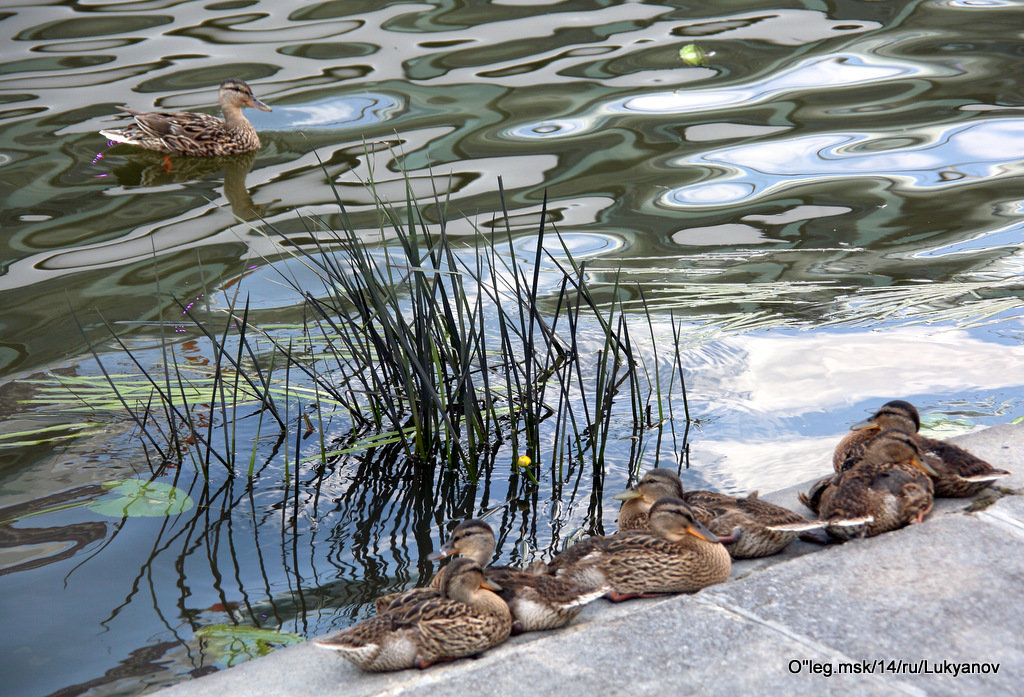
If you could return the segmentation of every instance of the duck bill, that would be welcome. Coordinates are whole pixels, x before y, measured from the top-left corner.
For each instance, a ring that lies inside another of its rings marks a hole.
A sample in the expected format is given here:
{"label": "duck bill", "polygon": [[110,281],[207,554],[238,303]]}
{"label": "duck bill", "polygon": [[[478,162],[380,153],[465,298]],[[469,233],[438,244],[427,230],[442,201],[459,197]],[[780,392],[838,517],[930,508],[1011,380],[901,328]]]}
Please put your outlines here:
{"label": "duck bill", "polygon": [[480,588],[488,590],[494,592],[500,592],[504,589],[502,587],[493,581],[485,579]]}
{"label": "duck bill", "polygon": [[457,554],[457,550],[449,545],[445,545],[438,550],[428,555],[427,559],[431,561],[437,561]]}
{"label": "duck bill", "polygon": [[720,539],[705,526],[698,521],[695,521],[685,528],[685,532],[708,542],[715,543],[720,542]]}
{"label": "duck bill", "polygon": [[273,110],[266,104],[260,100],[254,97],[252,97],[248,105],[259,110],[269,112]]}
{"label": "duck bill", "polygon": [[872,419],[867,419],[851,426],[850,431],[873,430],[880,430],[880,426]]}
{"label": "duck bill", "polygon": [[623,501],[628,501],[643,497],[641,493],[635,489],[630,489],[614,495],[612,498],[616,500]]}
{"label": "duck bill", "polygon": [[910,460],[910,463],[930,476],[935,477],[939,477],[940,475],[934,468],[934,467],[921,458],[915,457]]}

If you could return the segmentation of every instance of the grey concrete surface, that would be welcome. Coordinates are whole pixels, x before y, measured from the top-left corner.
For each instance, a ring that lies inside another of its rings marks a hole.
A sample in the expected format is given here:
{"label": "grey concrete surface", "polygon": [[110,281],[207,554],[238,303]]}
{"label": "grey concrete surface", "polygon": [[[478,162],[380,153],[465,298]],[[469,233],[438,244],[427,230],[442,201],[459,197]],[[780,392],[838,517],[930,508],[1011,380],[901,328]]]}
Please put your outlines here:
{"label": "grey concrete surface", "polygon": [[[156,697],[231,697],[416,695],[474,697],[493,695],[793,695],[1024,695],[1024,471],[1024,425],[1001,425],[954,439],[974,453],[1015,473],[974,500],[940,499],[926,522],[873,538],[826,546],[798,542],[777,557],[736,562],[729,582],[690,595],[613,604],[600,600],[588,607],[574,623],[561,631],[520,635],[478,657],[419,671],[367,675],[333,653],[305,643],[218,673],[155,692]],[[804,484],[763,497],[809,514],[795,499]]]}

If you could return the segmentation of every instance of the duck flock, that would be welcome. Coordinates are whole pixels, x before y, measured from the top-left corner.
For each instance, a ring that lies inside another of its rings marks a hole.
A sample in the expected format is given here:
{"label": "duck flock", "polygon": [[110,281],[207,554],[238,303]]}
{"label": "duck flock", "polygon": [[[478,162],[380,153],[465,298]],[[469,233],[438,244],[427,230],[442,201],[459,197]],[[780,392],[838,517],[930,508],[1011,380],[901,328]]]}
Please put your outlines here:
{"label": "duck flock", "polygon": [[834,473],[814,484],[799,500],[819,516],[815,521],[750,495],[741,499],[710,491],[684,491],[678,476],[672,470],[652,469],[633,488],[614,497],[622,501],[616,534],[585,538],[547,562],[535,562],[526,569],[488,566],[495,547],[494,533],[486,522],[476,519],[463,521],[433,559],[458,556],[435,575],[429,587],[416,588],[377,598],[375,617],[317,640],[315,645],[332,650],[367,671],[399,670],[477,654],[519,632],[554,629],[568,624],[586,604],[602,596],[615,602],[638,597],[695,591],[728,580],[732,559],[777,554],[800,535],[822,542],[875,535],[922,521],[932,508],[934,497],[970,497],[1010,472],[995,467],[957,446],[919,435],[920,421],[916,407],[903,400],[887,402],[870,419],[855,425],[834,449]]}

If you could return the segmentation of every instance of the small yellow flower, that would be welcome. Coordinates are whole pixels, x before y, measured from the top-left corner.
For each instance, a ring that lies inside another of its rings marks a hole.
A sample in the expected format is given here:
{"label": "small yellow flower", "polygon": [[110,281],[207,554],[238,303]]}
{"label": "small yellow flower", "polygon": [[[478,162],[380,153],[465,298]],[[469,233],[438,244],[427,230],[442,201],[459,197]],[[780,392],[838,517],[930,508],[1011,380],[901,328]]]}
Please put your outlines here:
{"label": "small yellow flower", "polygon": [[531,465],[532,461],[529,456],[523,455],[518,458],[516,462],[516,468],[527,468]]}

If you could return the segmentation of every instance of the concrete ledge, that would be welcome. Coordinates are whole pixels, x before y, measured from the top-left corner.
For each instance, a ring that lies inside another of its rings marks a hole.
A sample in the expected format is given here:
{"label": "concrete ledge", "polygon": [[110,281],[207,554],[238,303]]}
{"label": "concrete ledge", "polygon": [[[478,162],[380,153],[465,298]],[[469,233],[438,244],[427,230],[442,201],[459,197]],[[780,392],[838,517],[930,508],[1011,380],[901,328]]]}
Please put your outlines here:
{"label": "concrete ledge", "polygon": [[[156,692],[157,697],[230,697],[416,695],[444,696],[529,695],[746,694],[775,695],[1005,695],[1017,693],[1024,678],[1024,604],[1020,602],[1024,578],[1024,426],[1002,425],[953,439],[976,454],[1015,474],[975,499],[940,499],[926,523],[868,539],[825,547],[799,541],[779,556],[736,562],[730,581],[692,595],[612,604],[602,600],[592,604],[566,630],[518,636],[480,657],[418,671],[367,675],[334,654],[306,643],[236,667]],[[795,497],[807,484],[766,495],[766,499],[806,513]]]}

